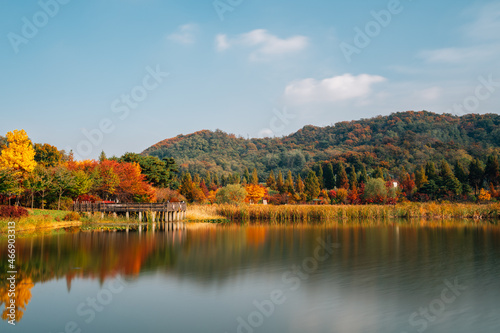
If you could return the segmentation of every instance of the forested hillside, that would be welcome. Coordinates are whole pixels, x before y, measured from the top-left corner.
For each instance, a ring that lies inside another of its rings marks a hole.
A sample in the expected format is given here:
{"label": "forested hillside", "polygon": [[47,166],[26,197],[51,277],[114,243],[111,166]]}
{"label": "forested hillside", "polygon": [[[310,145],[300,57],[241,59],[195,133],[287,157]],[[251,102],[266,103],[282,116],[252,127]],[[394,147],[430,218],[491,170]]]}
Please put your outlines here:
{"label": "forested hillside", "polygon": [[143,152],[144,155],[152,155],[160,158],[171,157],[175,159],[181,170],[201,174],[208,172],[220,174],[244,173],[246,169],[251,170],[256,169],[261,180],[265,180],[271,170],[286,173],[289,169],[294,174],[303,173],[317,162],[337,160],[352,163],[360,160],[369,170],[381,167],[394,174],[403,167],[407,170],[413,170],[429,161],[439,162],[444,159],[451,163],[458,161],[468,163],[475,158],[483,158],[487,155],[496,154],[500,145],[500,116],[496,114],[455,116],[447,114],[437,114],[426,111],[415,112],[411,111],[355,121],[337,123],[333,126],[321,127],[307,126],[288,136],[279,138],[247,139],[223,132],[218,130],[214,132],[206,130],[161,141]]}

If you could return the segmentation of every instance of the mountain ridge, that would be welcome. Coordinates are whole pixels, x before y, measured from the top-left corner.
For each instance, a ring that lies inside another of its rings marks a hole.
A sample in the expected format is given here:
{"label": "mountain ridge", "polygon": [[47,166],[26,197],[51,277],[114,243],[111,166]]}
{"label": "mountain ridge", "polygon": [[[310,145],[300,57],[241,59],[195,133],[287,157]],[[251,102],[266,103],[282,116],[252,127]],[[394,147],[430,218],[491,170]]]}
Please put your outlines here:
{"label": "mountain ridge", "polygon": [[340,159],[347,159],[356,156],[372,167],[380,165],[389,169],[396,166],[409,167],[424,163],[428,160],[437,160],[445,159],[451,162],[458,160],[470,160],[488,153],[497,153],[500,146],[500,114],[468,114],[461,116],[446,114],[439,114],[424,110],[393,113],[387,116],[379,116],[357,120],[339,122],[331,126],[323,127],[308,125],[287,136],[270,138],[252,138],[248,139],[218,130],[214,131],[204,130],[163,140],[144,150],[141,154],[161,157],[173,157],[180,166],[181,170],[202,173],[208,171],[219,173],[241,173],[248,169],[256,168],[261,177],[272,170],[288,170],[299,172],[317,162]]}

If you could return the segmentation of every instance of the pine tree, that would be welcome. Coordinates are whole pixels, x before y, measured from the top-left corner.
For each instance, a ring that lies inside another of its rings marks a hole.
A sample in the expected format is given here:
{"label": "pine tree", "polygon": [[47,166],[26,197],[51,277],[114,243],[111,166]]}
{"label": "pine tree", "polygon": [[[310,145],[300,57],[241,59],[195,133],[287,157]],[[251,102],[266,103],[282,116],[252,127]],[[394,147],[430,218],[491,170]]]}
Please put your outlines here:
{"label": "pine tree", "polygon": [[223,174],[221,177],[220,181],[220,185],[223,186],[223,187],[228,185],[228,180],[226,176],[226,175]]}
{"label": "pine tree", "polygon": [[454,173],[457,178],[462,184],[467,183],[468,183],[468,173],[464,166],[458,161],[456,161],[454,168]]}
{"label": "pine tree", "polygon": [[361,171],[359,179],[359,183],[366,183],[369,179],[366,168],[364,164],[361,164]]}
{"label": "pine tree", "polygon": [[104,151],[102,150],[99,157],[99,161],[102,162],[108,159],[107,158],[107,157]]}
{"label": "pine tree", "polygon": [[251,176],[251,184],[256,185],[260,184],[259,183],[259,180],[256,168],[254,168]]}
{"label": "pine tree", "polygon": [[490,155],[487,160],[486,166],[484,172],[485,180],[486,180],[488,184],[493,184],[491,185],[496,186],[499,184],[500,176],[500,168],[498,160],[496,156]]}
{"label": "pine tree", "polygon": [[197,185],[200,184],[201,180],[200,176],[198,175],[200,174],[195,173],[197,174],[194,174],[193,178],[193,182]]}
{"label": "pine tree", "polygon": [[266,182],[267,186],[268,187],[273,190],[276,190],[276,182],[274,174],[274,173],[271,169],[271,171],[268,178]]}
{"label": "pine tree", "polygon": [[469,184],[469,175],[467,170],[466,169],[463,165],[463,164],[458,161],[456,161],[454,168],[454,173],[457,179],[460,181],[461,185],[461,193],[464,194],[469,194],[472,190]]}
{"label": "pine tree", "polygon": [[352,191],[353,190],[357,189],[358,185],[356,172],[354,166],[352,166],[350,171],[349,178],[349,187]]}
{"label": "pine tree", "polygon": [[324,185],[326,189],[331,190],[335,188],[335,178],[332,163],[328,162],[324,168],[323,178],[324,180]]}
{"label": "pine tree", "polygon": [[277,181],[276,186],[278,191],[282,194],[285,192],[285,189],[283,176],[281,170],[279,172]]}
{"label": "pine tree", "polygon": [[212,182],[211,176],[211,172],[209,171],[207,171],[205,179],[205,183],[210,185]]}
{"label": "pine tree", "polygon": [[373,175],[373,179],[374,178],[384,179],[384,175],[383,171],[381,167],[378,167],[375,171]]}
{"label": "pine tree", "polygon": [[425,169],[422,165],[420,168],[415,171],[415,183],[418,190],[420,190],[424,184],[426,184],[428,181],[425,171]]}
{"label": "pine tree", "polygon": [[194,185],[191,174],[187,171],[183,176],[181,182],[179,190],[179,193],[183,195],[188,201],[192,201],[192,195],[194,187]]}
{"label": "pine tree", "polygon": [[244,174],[243,177],[244,178],[246,179],[246,183],[250,183],[251,180],[250,175],[248,168],[245,168]]}
{"label": "pine tree", "polygon": [[286,191],[293,194],[294,192],[294,183],[292,173],[289,169],[287,176],[285,184],[285,187]]}
{"label": "pine tree", "polygon": [[314,171],[318,179],[320,188],[324,188],[324,184],[323,171],[322,165],[319,163],[313,167],[313,171]]}
{"label": "pine tree", "polygon": [[304,193],[305,187],[304,182],[303,182],[301,177],[300,174],[299,174],[296,181],[295,192],[299,194],[300,194]]}
{"label": "pine tree", "polygon": [[484,175],[484,169],[482,163],[477,158],[472,161],[471,162],[469,168],[469,182],[470,186],[474,189],[474,194],[477,195],[479,190],[481,187],[483,183]]}
{"label": "pine tree", "polygon": [[310,200],[317,198],[321,190],[320,187],[319,181],[314,171],[310,170],[312,171],[309,171],[308,175],[305,181],[305,192]]}
{"label": "pine tree", "polygon": [[440,191],[443,195],[448,192],[451,192],[456,195],[460,194],[461,190],[461,185],[458,179],[457,179],[450,166],[447,162],[443,160],[440,167],[440,172],[439,176],[440,180]]}
{"label": "pine tree", "polygon": [[426,163],[425,169],[425,173],[429,181],[432,180],[436,182],[438,181],[438,173],[435,165],[434,162],[430,161]]}
{"label": "pine tree", "polygon": [[337,188],[341,188],[348,189],[349,187],[349,180],[343,164],[341,163],[339,166],[339,172],[337,176]]}

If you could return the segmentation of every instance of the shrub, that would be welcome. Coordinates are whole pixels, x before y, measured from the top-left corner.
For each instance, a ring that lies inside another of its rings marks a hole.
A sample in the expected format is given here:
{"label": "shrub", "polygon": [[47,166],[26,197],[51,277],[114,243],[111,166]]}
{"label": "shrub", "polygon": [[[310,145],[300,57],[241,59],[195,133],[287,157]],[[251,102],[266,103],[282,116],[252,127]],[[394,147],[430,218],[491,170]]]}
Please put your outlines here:
{"label": "shrub", "polygon": [[343,204],[347,203],[348,193],[347,189],[341,188],[339,189],[338,189],[336,193],[336,197],[335,202],[339,204]]}
{"label": "shrub", "polygon": [[283,205],[288,203],[289,199],[288,194],[284,193],[285,194],[275,194],[269,198],[269,203],[275,205]]}
{"label": "shrub", "polygon": [[76,212],[70,212],[64,216],[63,221],[79,221],[80,219],[80,215]]}
{"label": "shrub", "polygon": [[29,213],[25,208],[17,206],[0,206],[0,218],[19,218],[24,217],[29,215]]}
{"label": "shrub", "polygon": [[[62,197],[61,200],[60,206],[60,210],[71,210],[73,206],[73,200],[70,198],[66,197]],[[52,210],[57,210],[58,208],[58,202],[57,200],[49,204],[48,208]]]}
{"label": "shrub", "polygon": [[237,184],[238,185],[228,185],[218,190],[216,194],[216,203],[228,203],[235,204],[242,203],[245,199],[248,194],[246,190],[241,185]]}
{"label": "shrub", "polygon": [[101,199],[97,196],[92,195],[88,194],[84,194],[77,197],[76,201],[81,202],[91,202],[93,203],[101,201]]}
{"label": "shrub", "polygon": [[483,189],[481,189],[478,198],[481,201],[490,201],[491,199],[491,194],[487,191]]}
{"label": "shrub", "polygon": [[168,188],[155,188],[156,194],[156,200],[158,203],[167,202],[177,202],[186,201],[186,198],[180,194],[176,191]]}
{"label": "shrub", "polygon": [[368,180],[365,186],[364,196],[366,201],[369,203],[383,203],[387,197],[388,193],[386,186],[386,184],[384,180],[380,178],[373,178]]}

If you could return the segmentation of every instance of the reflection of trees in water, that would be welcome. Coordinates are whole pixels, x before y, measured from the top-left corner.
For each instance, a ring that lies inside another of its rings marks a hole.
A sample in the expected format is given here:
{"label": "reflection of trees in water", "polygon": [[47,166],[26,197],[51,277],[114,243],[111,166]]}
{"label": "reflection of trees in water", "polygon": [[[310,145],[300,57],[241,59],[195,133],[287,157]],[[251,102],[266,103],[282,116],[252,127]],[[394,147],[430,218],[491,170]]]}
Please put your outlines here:
{"label": "reflection of trees in water", "polygon": [[[32,295],[31,293],[31,289],[34,285],[31,279],[27,277],[23,277],[18,275],[16,282],[15,295],[14,299],[15,301],[15,320],[18,321],[22,319],[25,310],[27,305],[31,299]],[[12,319],[8,316],[10,312],[7,308],[11,303],[11,299],[9,296],[9,284],[5,285],[0,285],[0,306],[4,305],[5,308],[2,314],[2,319],[7,320]]]}
{"label": "reflection of trees in water", "polygon": [[[20,320],[31,295],[30,289],[39,282],[65,278],[69,289],[74,278],[98,279],[102,283],[107,279],[119,275],[134,278],[142,272],[157,271],[183,279],[191,279],[203,284],[226,281],[250,268],[254,271],[269,273],[267,268],[278,261],[286,270],[293,265],[300,265],[302,260],[313,255],[318,243],[317,238],[329,239],[341,245],[320,269],[330,274],[354,280],[363,278],[374,268],[388,266],[390,262],[404,261],[406,267],[420,275],[433,274],[434,268],[427,264],[437,248],[442,253],[449,253],[450,260],[458,259],[453,256],[480,250],[489,251],[500,243],[500,227],[486,223],[478,225],[468,225],[446,222],[423,222],[414,223],[361,223],[353,225],[333,224],[327,225],[263,226],[231,226],[202,228],[184,231],[147,233],[96,233],[81,232],[21,239],[17,240],[18,289],[16,303]],[[6,247],[4,242],[0,241],[0,272],[8,272]],[[5,305],[8,287],[4,276],[0,282],[0,298]],[[389,278],[380,283],[389,284],[394,282]],[[314,282],[316,277],[314,272],[309,280]],[[458,243],[461,247],[460,253],[455,250]],[[483,260],[495,260],[494,256]]]}

